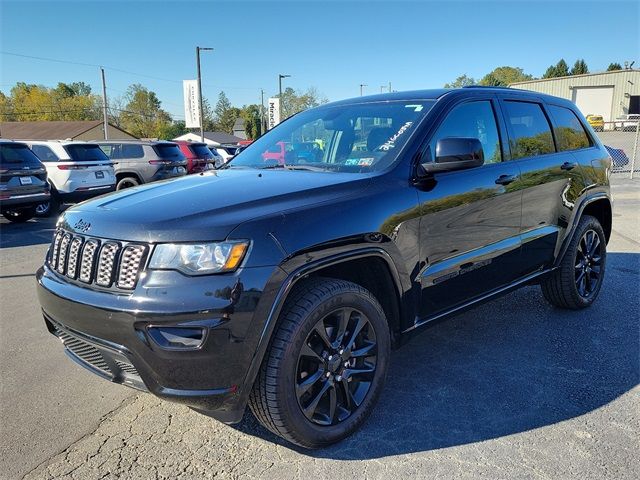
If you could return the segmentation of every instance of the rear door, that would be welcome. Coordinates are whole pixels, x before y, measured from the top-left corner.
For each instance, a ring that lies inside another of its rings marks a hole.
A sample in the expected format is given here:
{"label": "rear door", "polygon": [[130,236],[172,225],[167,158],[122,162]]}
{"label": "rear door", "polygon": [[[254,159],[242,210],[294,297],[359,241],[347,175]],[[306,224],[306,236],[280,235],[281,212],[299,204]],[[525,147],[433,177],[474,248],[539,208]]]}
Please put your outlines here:
{"label": "rear door", "polygon": [[57,164],[57,168],[64,170],[70,170],[70,183],[73,185],[71,190],[83,189],[101,186],[115,185],[115,180],[114,169],[111,161],[97,144],[68,144],[63,147],[69,156],[69,159],[61,159]]}
{"label": "rear door", "polygon": [[512,282],[516,276],[520,250],[521,192],[511,187],[519,180],[520,172],[516,163],[507,161],[504,151],[506,135],[498,114],[497,101],[493,95],[487,94],[457,104],[451,108],[428,142],[428,148],[433,153],[438,139],[449,137],[478,138],[483,146],[485,162],[484,166],[463,170],[435,173],[432,179],[419,187],[419,197],[422,211],[420,239],[422,260],[425,265],[421,273],[422,296],[420,318],[425,319],[431,318]]}
{"label": "rear door", "polygon": [[505,95],[501,100],[502,109],[509,134],[509,142],[512,160],[520,169],[522,178],[513,187],[522,192],[522,249],[521,276],[527,275],[551,266],[558,241],[568,224],[575,199],[579,196],[582,184],[581,170],[571,151],[556,148],[558,131],[553,130],[550,115],[542,101],[529,98],[510,97]]}

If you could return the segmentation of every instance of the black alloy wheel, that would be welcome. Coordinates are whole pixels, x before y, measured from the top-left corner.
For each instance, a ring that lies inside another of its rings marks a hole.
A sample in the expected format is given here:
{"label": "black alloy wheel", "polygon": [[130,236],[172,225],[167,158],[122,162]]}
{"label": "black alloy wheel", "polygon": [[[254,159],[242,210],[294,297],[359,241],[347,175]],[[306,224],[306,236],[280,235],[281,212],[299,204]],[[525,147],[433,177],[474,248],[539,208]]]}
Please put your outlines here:
{"label": "black alloy wheel", "polygon": [[375,332],[369,320],[363,313],[356,309],[344,307],[336,310],[319,320],[305,341],[299,354],[296,378],[296,394],[300,408],[309,420],[319,425],[334,425],[348,419],[360,405],[369,391],[375,373],[377,362],[377,345]]}
{"label": "black alloy wheel", "polygon": [[589,215],[583,215],[577,226],[564,255],[556,269],[541,281],[542,292],[546,300],[556,307],[575,310],[585,308],[591,305],[597,298],[602,286],[605,274],[606,262],[606,235],[598,219]]}
{"label": "black alloy wheel", "polygon": [[601,273],[602,269],[602,243],[597,233],[594,230],[590,229],[585,232],[580,241],[576,251],[575,274],[576,287],[580,296],[586,299],[598,291],[602,277]]}

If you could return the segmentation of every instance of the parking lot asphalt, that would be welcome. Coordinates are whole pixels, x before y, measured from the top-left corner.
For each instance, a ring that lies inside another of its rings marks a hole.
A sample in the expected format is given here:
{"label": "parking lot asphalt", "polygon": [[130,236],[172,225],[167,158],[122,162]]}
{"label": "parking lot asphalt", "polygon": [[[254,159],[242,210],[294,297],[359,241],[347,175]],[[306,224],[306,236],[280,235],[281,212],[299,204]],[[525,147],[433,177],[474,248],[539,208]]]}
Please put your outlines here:
{"label": "parking lot asphalt", "polygon": [[227,426],[185,408],[98,379],[66,359],[59,342],[45,331],[35,298],[33,272],[41,264],[54,221],[32,221],[25,225],[0,224],[0,379],[0,478],[50,479],[145,478],[420,478],[639,478],[640,422],[640,181],[614,178],[614,232],[610,243],[605,285],[596,304],[581,312],[558,311],[545,303],[538,287],[527,287],[429,328],[393,355],[386,388],[371,418],[356,435],[328,449],[311,452],[291,447],[260,427],[249,414],[239,426]]}

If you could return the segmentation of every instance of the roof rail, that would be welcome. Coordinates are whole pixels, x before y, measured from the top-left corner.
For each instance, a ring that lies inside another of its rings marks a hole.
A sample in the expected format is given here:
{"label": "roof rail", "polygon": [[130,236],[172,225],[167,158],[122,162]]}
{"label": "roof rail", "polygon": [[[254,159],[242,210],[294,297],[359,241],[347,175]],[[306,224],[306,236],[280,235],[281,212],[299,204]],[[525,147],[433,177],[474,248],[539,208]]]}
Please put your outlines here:
{"label": "roof rail", "polygon": [[461,87],[464,88],[484,88],[503,89],[507,89],[512,90],[510,87],[506,86],[500,86],[480,85],[468,85],[466,86]]}

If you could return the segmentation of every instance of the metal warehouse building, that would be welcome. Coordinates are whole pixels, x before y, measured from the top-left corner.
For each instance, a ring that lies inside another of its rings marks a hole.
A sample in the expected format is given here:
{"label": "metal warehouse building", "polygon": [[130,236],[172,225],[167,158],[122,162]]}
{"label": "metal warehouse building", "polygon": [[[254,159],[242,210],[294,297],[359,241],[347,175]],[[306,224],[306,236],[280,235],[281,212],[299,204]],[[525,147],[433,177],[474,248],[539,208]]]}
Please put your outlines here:
{"label": "metal warehouse building", "polygon": [[585,116],[590,114],[602,116],[605,122],[613,121],[627,114],[640,114],[640,70],[623,70],[536,80],[514,83],[509,87],[529,90],[552,95],[572,100]]}

